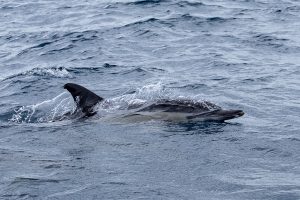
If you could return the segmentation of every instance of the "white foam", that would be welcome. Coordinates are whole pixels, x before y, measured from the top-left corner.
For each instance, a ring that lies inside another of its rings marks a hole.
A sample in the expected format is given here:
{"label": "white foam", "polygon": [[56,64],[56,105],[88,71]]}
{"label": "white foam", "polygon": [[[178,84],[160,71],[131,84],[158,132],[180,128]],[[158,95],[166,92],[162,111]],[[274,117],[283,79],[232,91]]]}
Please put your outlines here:
{"label": "white foam", "polygon": [[69,95],[66,93],[68,92],[64,92],[50,100],[48,100],[32,105],[23,106],[17,109],[15,109],[15,113],[9,121],[19,123],[32,123],[39,122],[37,123],[50,122],[56,120],[56,119],[61,117],[66,113],[71,111],[72,112],[75,110],[73,101]]}
{"label": "white foam", "polygon": [[62,67],[43,68],[41,68],[37,67],[25,72],[22,72],[21,75],[30,76],[34,75],[37,76],[48,76],[62,78],[66,77],[70,78],[72,77],[70,73],[68,72],[66,68]]}

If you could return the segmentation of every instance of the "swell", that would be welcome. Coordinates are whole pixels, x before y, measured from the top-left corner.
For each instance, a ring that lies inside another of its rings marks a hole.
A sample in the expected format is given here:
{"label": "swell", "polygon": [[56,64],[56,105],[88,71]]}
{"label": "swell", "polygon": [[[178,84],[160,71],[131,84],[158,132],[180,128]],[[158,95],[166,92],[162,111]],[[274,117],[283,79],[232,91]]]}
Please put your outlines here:
{"label": "swell", "polygon": [[296,53],[300,52],[300,47],[296,45],[295,46],[295,42],[289,39],[284,37],[280,37],[280,34],[274,33],[263,33],[251,32],[249,37],[248,38],[243,40],[242,43],[246,44],[252,47],[270,49],[270,50],[279,52],[284,53]]}
{"label": "swell", "polygon": [[114,74],[118,74],[122,75],[138,73],[140,75],[144,75],[157,71],[159,72],[162,71],[157,68],[152,68],[148,71],[146,68],[134,66],[122,66],[113,64],[105,63],[101,66],[97,67],[68,67],[70,68],[64,67],[38,67],[19,73],[12,75],[1,80],[2,83],[9,81],[13,81],[10,83],[16,83],[21,81],[22,83],[22,79],[25,79],[29,77],[40,77],[44,79],[53,78],[73,78],[77,76],[86,74],[91,73],[95,74],[96,73],[102,74],[105,73]]}
{"label": "swell", "polygon": [[204,24],[205,23],[209,24],[222,23],[230,22],[236,20],[240,19],[239,18],[231,17],[227,18],[223,17],[203,17],[197,16],[190,14],[183,14],[174,17],[164,18],[160,18],[151,17],[147,19],[139,20],[135,22],[129,23],[121,27],[117,27],[120,29],[121,28],[134,27],[138,27],[140,28],[144,26],[161,26],[172,27],[181,22],[192,22],[196,25]]}
{"label": "swell", "polygon": [[21,44],[27,41],[30,41],[30,43],[25,45],[19,45],[18,48],[14,48],[14,53],[10,53],[4,52],[2,57],[8,61],[13,61],[22,59],[29,60],[33,58],[42,59],[42,57],[49,56],[58,55],[63,53],[74,52],[81,50],[81,46],[94,41],[101,41],[100,31],[94,30],[85,30],[80,32],[72,31],[74,32],[56,32],[56,31],[48,33],[49,32],[33,32],[18,34],[20,33],[10,33],[6,35],[0,37],[0,43],[6,44],[8,47],[13,46],[16,44]]}

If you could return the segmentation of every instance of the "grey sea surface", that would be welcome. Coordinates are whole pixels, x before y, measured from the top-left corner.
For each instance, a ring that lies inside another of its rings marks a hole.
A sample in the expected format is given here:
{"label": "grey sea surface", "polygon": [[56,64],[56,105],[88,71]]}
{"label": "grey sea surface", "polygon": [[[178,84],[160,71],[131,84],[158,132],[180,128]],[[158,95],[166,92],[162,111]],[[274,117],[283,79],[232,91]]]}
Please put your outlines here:
{"label": "grey sea surface", "polygon": [[[64,200],[95,199],[226,199],[234,200],[247,199],[293,200],[300,199],[300,6],[300,0],[201,0],[197,1],[187,0],[111,0],[62,1],[44,0],[10,0],[0,2],[0,199],[60,199]],[[72,96],[63,89],[63,84],[71,82],[85,86],[113,104],[111,109],[99,110],[99,116],[112,115],[120,108],[131,102],[145,102],[163,98],[186,98],[198,101],[210,101],[226,109],[241,109],[246,113],[243,117],[223,123],[206,123],[168,122],[155,120],[128,123],[107,121],[98,118],[54,120],[75,109]]]}

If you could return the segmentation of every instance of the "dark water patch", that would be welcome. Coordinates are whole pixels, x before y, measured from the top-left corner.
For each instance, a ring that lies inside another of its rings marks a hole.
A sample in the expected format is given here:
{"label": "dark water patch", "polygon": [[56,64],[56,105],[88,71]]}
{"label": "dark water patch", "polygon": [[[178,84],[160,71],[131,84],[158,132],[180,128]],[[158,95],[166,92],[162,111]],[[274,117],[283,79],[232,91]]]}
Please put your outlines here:
{"label": "dark water patch", "polygon": [[75,48],[76,46],[72,44],[69,44],[65,46],[58,49],[54,49],[40,54],[41,56],[45,56],[49,55],[58,54],[71,49]]}
{"label": "dark water patch", "polygon": [[50,165],[54,164],[65,163],[71,160],[65,159],[33,159],[30,161],[35,162],[37,162],[41,164],[44,163],[50,163]]}
{"label": "dark water patch", "polygon": [[[88,30],[80,32],[70,32],[64,33],[66,32],[43,33],[45,32],[39,33],[27,33],[19,42],[29,41],[33,42],[33,45],[29,43],[29,47],[20,50],[20,52],[11,60],[20,59],[27,59],[25,58],[34,59],[38,59],[38,56],[61,56],[58,54],[66,53],[66,51],[76,52],[77,49],[81,49],[81,47],[85,45],[94,41],[98,42],[102,39],[98,37],[100,33],[96,30]],[[20,36],[15,36],[10,40],[16,40]],[[80,55],[76,56],[80,58]]]}
{"label": "dark water patch", "polygon": [[[248,16],[252,14],[254,12],[259,12],[257,13],[261,12],[261,8],[257,7],[259,8],[243,8],[239,9],[235,15],[238,16]],[[255,18],[252,19],[255,20]]]}
{"label": "dark water patch", "polygon": [[[12,116],[15,112],[15,110],[13,109],[11,109],[5,112],[2,112],[0,115],[0,122],[8,122],[9,120],[9,118],[10,120]],[[2,127],[2,128],[6,128],[4,127],[6,126]]]}
{"label": "dark water patch", "polygon": [[148,69],[150,70],[148,71],[155,72],[165,72],[167,71],[161,68],[153,67]]}
{"label": "dark water patch", "polygon": [[48,169],[58,169],[62,168],[62,165],[60,164],[49,164],[51,165],[47,165],[43,168]]}
{"label": "dark water patch", "polygon": [[[76,75],[80,75],[88,73],[100,73],[100,74],[104,73],[103,67],[79,67],[75,68],[72,68],[68,69],[70,72],[75,74]],[[104,68],[106,68],[105,65]]]}
{"label": "dark water patch", "polygon": [[22,34],[18,32],[12,32],[5,34],[7,35],[0,36],[0,41],[3,40],[3,42],[7,45],[15,47],[17,44],[19,48],[24,46],[24,44],[29,47],[27,48],[22,50],[19,54],[21,55],[30,51],[36,51],[41,49],[52,45],[55,44],[62,39],[60,33],[56,32],[52,32],[43,31],[39,32],[27,32]]}
{"label": "dark water patch", "polygon": [[94,148],[92,147],[80,147],[82,148],[71,149],[67,150],[67,154],[72,157],[76,157],[77,158],[82,157],[86,154],[90,153],[94,151]]}
{"label": "dark water patch", "polygon": [[51,42],[44,42],[30,48],[30,49],[41,48],[42,48],[49,45],[53,43],[53,41]]}
{"label": "dark water patch", "polygon": [[187,14],[174,15],[176,16],[173,15],[163,20],[165,24],[170,24],[170,26],[167,26],[172,30],[176,30],[178,31],[173,34],[175,34],[179,31],[187,33],[183,35],[194,33],[196,32],[202,34],[195,34],[198,35],[207,34],[207,36],[211,35],[211,32],[209,30],[213,29],[216,30],[220,29],[223,30],[227,27],[232,24],[241,23],[242,20],[244,24],[246,20],[251,20],[251,19],[241,19],[234,17],[212,16],[213,17],[202,15],[198,15],[190,13],[185,13]]}
{"label": "dark water patch", "polygon": [[238,18],[231,17],[233,18],[229,18],[217,17],[212,17],[205,19],[209,22],[217,22],[224,23],[224,22],[236,20]]}
{"label": "dark water patch", "polygon": [[176,124],[172,123],[167,123],[164,127],[164,128],[167,133],[162,135],[164,136],[162,137],[181,136],[204,135],[219,134],[223,132],[225,130],[223,130],[227,123],[202,122],[188,122],[186,123],[180,123]]}
{"label": "dark water patch", "polygon": [[173,26],[172,23],[169,23],[163,20],[156,18],[152,17],[147,19],[137,21],[132,23],[127,24],[119,28],[129,28],[136,27],[140,28],[145,27],[160,27],[161,25],[169,27],[172,27]]}
{"label": "dark water patch", "polygon": [[131,143],[116,143],[109,142],[105,143],[107,144],[114,147],[129,147],[134,145]]}
{"label": "dark water patch", "polygon": [[10,55],[12,54],[9,52],[3,52],[5,51],[1,52],[0,50],[0,59],[7,57]]}
{"label": "dark water patch", "polygon": [[109,181],[111,182],[105,182],[101,184],[106,185],[125,185],[123,186],[128,185],[127,183],[123,182],[115,182]]}
{"label": "dark water patch", "polygon": [[274,149],[271,148],[271,149],[268,147],[255,147],[253,148],[252,149],[252,150],[259,151],[269,152],[273,152],[276,150]]}
{"label": "dark water patch", "polygon": [[73,8],[72,6],[62,6],[57,8],[59,10],[67,10]]}
{"label": "dark water patch", "polygon": [[86,41],[98,39],[98,35],[101,33],[97,30],[85,30],[87,31],[77,32],[70,32],[63,35],[62,38],[70,38],[70,40],[74,43],[79,42],[77,41],[82,41],[80,42]]}
{"label": "dark water patch", "polygon": [[[242,68],[246,68],[251,67],[252,64],[251,63],[243,62],[239,62],[235,63],[223,61],[221,60],[213,60],[208,63],[208,66],[215,68],[216,67],[222,68],[226,67],[228,70],[228,68],[236,70],[237,69]],[[236,40],[237,40],[237,38],[233,38]]]}
{"label": "dark water patch", "polygon": [[293,154],[291,152],[284,150],[280,150],[279,148],[265,147],[260,147],[258,146],[253,148],[250,150],[257,151],[263,153],[263,156],[281,157],[283,158],[286,157],[291,157]]}
{"label": "dark water patch", "polygon": [[145,38],[156,37],[160,35],[150,30],[139,30],[135,32],[135,35],[138,37],[147,37]]}
{"label": "dark water patch", "polygon": [[1,35],[0,38],[1,39],[5,41],[6,42],[14,42],[21,41],[27,38],[25,37],[28,37],[28,34],[22,33],[14,34],[10,33],[9,35]]}
{"label": "dark water patch", "polygon": [[291,200],[300,199],[300,195],[298,193],[296,188],[295,190],[297,191],[293,192],[295,191],[281,191],[276,193],[278,194],[271,195],[267,195],[267,198],[269,198],[273,200]]}
{"label": "dark water patch", "polygon": [[193,7],[193,8],[197,7],[208,6],[202,2],[183,1],[178,1],[180,2],[176,2],[175,5],[178,5],[180,7]]}
{"label": "dark water patch", "polygon": [[19,194],[6,194],[0,195],[5,199],[22,199],[20,200],[25,199],[34,199],[39,197],[39,195],[32,194],[28,193],[23,193]]}
{"label": "dark water patch", "polygon": [[122,72],[123,75],[137,73],[143,76],[149,73],[144,69],[140,67],[138,67],[130,70],[127,70]]}
{"label": "dark water patch", "polygon": [[69,180],[67,179],[53,179],[43,178],[27,177],[23,176],[25,177],[18,177],[14,178],[14,179],[11,183],[11,185],[23,183],[29,184],[33,184],[48,183],[58,183]]}
{"label": "dark water patch", "polygon": [[[87,56],[89,57],[80,58],[80,60],[84,60],[83,61],[87,60],[91,60],[95,58],[95,56]],[[72,61],[76,61],[79,59],[74,59],[70,61],[74,62]]]}
{"label": "dark water patch", "polygon": [[293,45],[290,40],[285,38],[279,37],[269,34],[258,34],[251,37],[247,43],[248,43],[252,46],[254,45],[272,49],[283,53],[296,53],[300,52],[300,47]]}
{"label": "dark water patch", "polygon": [[281,16],[281,18],[279,18],[283,21],[287,21],[286,20],[290,19],[290,17],[298,17],[298,14],[300,10],[300,6],[294,5],[296,6],[290,6],[278,8],[275,9],[271,12],[273,13]]}
{"label": "dark water patch", "polygon": [[173,88],[178,88],[190,90],[199,89],[207,88],[209,87],[205,84],[195,83],[191,84],[189,84],[182,86],[176,86]]}
{"label": "dark water patch", "polygon": [[3,10],[11,10],[15,8],[15,6],[11,5],[3,5],[3,7],[2,5],[0,9]]}
{"label": "dark water patch", "polygon": [[257,34],[259,35],[255,35],[254,38],[258,39],[256,40],[262,43],[266,43],[270,44],[272,42],[281,42],[288,41],[288,39],[282,38],[278,38],[274,36],[263,34]]}
{"label": "dark water patch", "polygon": [[300,142],[300,138],[295,137],[291,137],[290,139],[289,137],[289,140],[297,142]]}
{"label": "dark water patch", "polygon": [[293,6],[289,6],[284,9],[286,11],[290,13],[292,13],[296,15],[297,17],[300,10],[300,5],[295,5]]}
{"label": "dark water patch", "polygon": [[223,77],[213,77],[209,80],[224,82],[228,82],[230,79],[231,78]]}
{"label": "dark water patch", "polygon": [[69,68],[68,70],[71,74],[80,75],[86,74],[89,73],[93,73],[95,76],[95,73],[100,74],[104,74],[121,75],[119,76],[126,75],[130,75],[139,74],[139,76],[151,75],[149,71],[141,67],[126,66],[122,66],[113,64],[106,63],[99,67],[85,67],[79,68],[81,67],[73,68]]}
{"label": "dark water patch", "polygon": [[241,139],[236,137],[228,137],[230,138],[226,138],[225,141],[233,142],[237,142],[241,141]]}
{"label": "dark water patch", "polygon": [[189,14],[186,14],[182,15],[178,18],[174,18],[171,20],[175,22],[178,21],[190,21],[195,22],[196,25],[200,25],[204,23],[208,23],[213,24],[229,22],[237,19],[238,18],[230,17],[232,18],[216,17],[201,17]]}
{"label": "dark water patch", "polygon": [[274,76],[264,76],[260,77],[252,78],[247,78],[242,80],[243,83],[253,83],[257,84],[262,83],[269,83],[274,81],[276,77]]}
{"label": "dark water patch", "polygon": [[102,66],[105,68],[114,68],[119,66],[112,64],[106,63]]}
{"label": "dark water patch", "polygon": [[161,4],[162,3],[168,2],[168,0],[139,0],[137,1],[125,3],[126,5],[130,5],[143,6],[156,6]]}

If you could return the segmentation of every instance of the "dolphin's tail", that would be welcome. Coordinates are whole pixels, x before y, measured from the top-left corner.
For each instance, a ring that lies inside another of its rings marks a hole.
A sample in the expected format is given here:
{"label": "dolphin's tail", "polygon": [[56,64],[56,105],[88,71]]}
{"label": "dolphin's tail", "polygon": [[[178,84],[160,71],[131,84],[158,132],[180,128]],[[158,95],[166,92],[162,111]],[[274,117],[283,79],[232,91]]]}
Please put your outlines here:
{"label": "dolphin's tail", "polygon": [[191,120],[195,120],[200,119],[203,121],[224,121],[229,120],[231,119],[240,117],[244,115],[244,112],[241,110],[226,110],[218,109],[220,110],[215,110],[203,113],[190,116],[187,117],[187,119]]}

